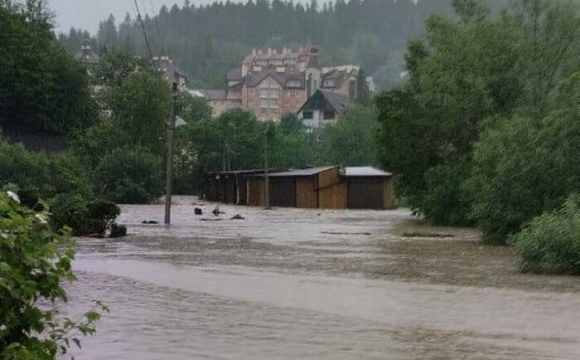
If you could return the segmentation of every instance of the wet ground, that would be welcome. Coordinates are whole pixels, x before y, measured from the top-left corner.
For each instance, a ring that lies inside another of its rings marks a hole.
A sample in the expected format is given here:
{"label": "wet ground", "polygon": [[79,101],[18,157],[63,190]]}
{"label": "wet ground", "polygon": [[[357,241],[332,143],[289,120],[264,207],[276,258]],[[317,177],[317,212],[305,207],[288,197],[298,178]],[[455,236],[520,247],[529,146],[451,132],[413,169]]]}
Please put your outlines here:
{"label": "wet ground", "polygon": [[[176,198],[171,226],[142,224],[143,220],[163,221],[163,206],[124,206],[120,221],[128,225],[130,236],[120,240],[79,239],[79,248],[75,265],[80,280],[68,287],[72,298],[65,311],[73,316],[88,308],[92,299],[103,300],[112,309],[98,325],[98,336],[83,340],[83,351],[77,353],[77,359],[239,359],[243,360],[348,359],[580,359],[580,278],[521,275],[508,248],[484,246],[478,242],[478,233],[470,229],[436,228],[417,223],[406,210],[384,211],[332,211],[285,209],[266,211],[254,208],[219,206],[226,214],[216,217],[211,212],[213,204],[199,205],[207,214],[196,218],[192,198]],[[234,214],[241,214],[245,220],[230,220]]]}

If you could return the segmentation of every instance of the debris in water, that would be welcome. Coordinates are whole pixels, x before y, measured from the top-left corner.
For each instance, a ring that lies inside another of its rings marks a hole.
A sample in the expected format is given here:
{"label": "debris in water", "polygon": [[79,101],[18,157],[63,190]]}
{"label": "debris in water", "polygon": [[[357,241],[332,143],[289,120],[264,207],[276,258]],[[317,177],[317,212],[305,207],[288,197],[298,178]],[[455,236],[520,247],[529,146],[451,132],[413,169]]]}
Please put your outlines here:
{"label": "debris in water", "polygon": [[225,212],[220,211],[219,207],[217,205],[212,212],[214,215],[215,216],[219,216],[221,214],[225,214]]}
{"label": "debris in water", "polygon": [[239,214],[237,214],[230,219],[232,220],[245,220],[245,218]]}
{"label": "debris in water", "polygon": [[116,223],[111,224],[111,228],[110,237],[113,238],[125,237],[127,234],[127,228],[125,225],[121,225]]}
{"label": "debris in water", "polygon": [[371,234],[372,233],[366,232],[349,233],[343,232],[322,232],[322,234],[337,235],[359,235],[370,236]]}
{"label": "debris in water", "polygon": [[203,212],[201,208],[195,208],[194,211],[196,216],[200,216],[203,215]]}
{"label": "debris in water", "polygon": [[455,236],[452,234],[424,232],[405,232],[404,234],[403,232],[403,237],[414,238],[452,238]]}
{"label": "debris in water", "polygon": [[145,220],[141,223],[144,224],[159,224],[159,222],[155,221],[147,220]]}
{"label": "debris in water", "polygon": [[92,238],[101,239],[105,238],[105,234],[101,233],[97,233],[95,234],[91,234],[87,237]]}

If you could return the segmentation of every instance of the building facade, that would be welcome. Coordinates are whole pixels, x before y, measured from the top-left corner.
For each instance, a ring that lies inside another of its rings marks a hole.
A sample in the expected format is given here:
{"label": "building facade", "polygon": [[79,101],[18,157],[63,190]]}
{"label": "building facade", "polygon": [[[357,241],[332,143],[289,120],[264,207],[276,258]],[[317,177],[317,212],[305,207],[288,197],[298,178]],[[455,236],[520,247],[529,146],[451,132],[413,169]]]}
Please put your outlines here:
{"label": "building facade", "polygon": [[323,128],[329,124],[336,123],[340,118],[342,114],[351,103],[351,99],[339,92],[333,92],[326,90],[318,89],[311,97],[310,96],[297,113],[304,125],[314,133],[318,130]]}
{"label": "building facade", "polygon": [[158,68],[162,75],[163,79],[171,84],[176,83],[178,89],[184,89],[186,84],[187,79],[184,73],[180,70],[174,65],[172,60],[167,56],[162,56],[158,57],[153,57],[152,61],[154,65]]}
{"label": "building facade", "polygon": [[356,78],[360,68],[350,65],[323,68],[318,49],[310,45],[304,45],[296,51],[289,48],[284,48],[280,50],[270,48],[264,49],[255,49],[242,60],[240,67],[233,69],[227,73],[224,98],[219,101],[209,101],[216,114],[234,108],[240,108],[244,110],[253,112],[257,117],[263,120],[277,120],[287,113],[297,113],[310,97],[320,89],[341,94],[351,99],[356,98]]}

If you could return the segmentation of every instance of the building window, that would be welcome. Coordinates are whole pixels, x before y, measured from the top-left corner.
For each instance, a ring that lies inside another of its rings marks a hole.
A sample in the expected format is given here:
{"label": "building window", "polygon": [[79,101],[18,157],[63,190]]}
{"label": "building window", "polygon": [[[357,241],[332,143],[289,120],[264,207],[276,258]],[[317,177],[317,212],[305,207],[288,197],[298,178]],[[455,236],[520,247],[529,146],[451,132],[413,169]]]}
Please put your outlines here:
{"label": "building window", "polygon": [[277,99],[261,99],[260,102],[260,106],[263,110],[270,109],[276,109],[278,108]]}
{"label": "building window", "polygon": [[259,89],[260,105],[262,109],[278,109],[278,100],[280,96],[280,86],[275,80],[270,77],[266,79],[259,85]]}
{"label": "building window", "polygon": [[303,112],[303,119],[304,119],[308,120],[313,119],[313,112],[311,111],[307,111]]}
{"label": "building window", "polygon": [[334,119],[335,117],[335,112],[331,110],[328,110],[324,111],[324,119],[327,120]]}
{"label": "building window", "polygon": [[292,80],[287,82],[287,87],[292,88],[297,88],[301,87],[301,84],[299,80]]}

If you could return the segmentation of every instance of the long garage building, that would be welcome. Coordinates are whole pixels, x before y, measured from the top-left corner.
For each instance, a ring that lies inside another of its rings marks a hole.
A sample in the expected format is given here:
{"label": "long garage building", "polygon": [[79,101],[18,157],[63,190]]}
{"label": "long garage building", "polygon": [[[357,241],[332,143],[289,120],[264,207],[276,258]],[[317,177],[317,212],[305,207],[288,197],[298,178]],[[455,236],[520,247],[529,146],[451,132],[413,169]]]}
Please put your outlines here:
{"label": "long garage building", "polygon": [[[393,174],[371,167],[348,167],[341,170],[338,166],[330,167],[313,168],[273,173],[269,175],[270,205],[276,207],[320,208],[325,209],[388,209],[394,207],[394,197]],[[263,174],[247,176],[247,204],[253,206],[265,206],[265,178]]]}

